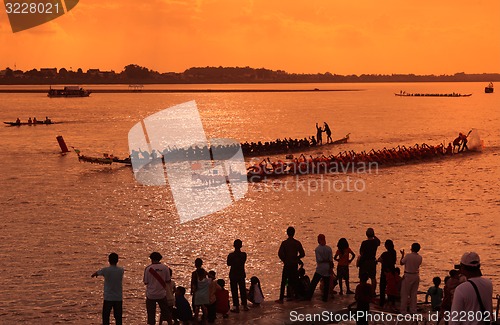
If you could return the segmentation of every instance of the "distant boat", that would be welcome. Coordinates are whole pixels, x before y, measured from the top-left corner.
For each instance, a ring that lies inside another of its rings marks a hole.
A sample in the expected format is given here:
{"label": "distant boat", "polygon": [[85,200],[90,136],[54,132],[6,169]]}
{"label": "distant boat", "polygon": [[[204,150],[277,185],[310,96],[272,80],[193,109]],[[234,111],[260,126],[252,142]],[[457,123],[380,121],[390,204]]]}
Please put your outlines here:
{"label": "distant boat", "polygon": [[468,97],[472,95],[472,94],[449,93],[408,93],[402,91],[402,92],[393,94],[396,96],[409,97]]}
{"label": "distant boat", "polygon": [[85,90],[82,88],[78,86],[66,86],[62,89],[54,89],[50,88],[47,96],[51,98],[56,97],[87,97],[90,95],[91,91]]}
{"label": "distant boat", "polygon": [[41,121],[37,121],[36,123],[22,122],[4,122],[4,124],[6,124],[9,126],[24,126],[28,125],[29,126],[43,125],[60,124],[64,122],[55,122],[49,121],[51,122]]}
{"label": "distant boat", "polygon": [[485,86],[485,93],[493,93],[494,91],[493,83],[491,81],[486,88]]}

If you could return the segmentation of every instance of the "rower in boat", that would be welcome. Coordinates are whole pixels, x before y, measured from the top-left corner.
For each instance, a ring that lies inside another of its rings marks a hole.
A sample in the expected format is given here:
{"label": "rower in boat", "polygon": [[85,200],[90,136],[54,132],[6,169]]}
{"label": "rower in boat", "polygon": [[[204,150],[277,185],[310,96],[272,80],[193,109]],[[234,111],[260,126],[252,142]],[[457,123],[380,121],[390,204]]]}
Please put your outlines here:
{"label": "rower in boat", "polygon": [[35,116],[33,119],[33,124],[37,124],[38,122]]}
{"label": "rower in boat", "polygon": [[50,120],[47,115],[46,118],[44,122],[46,124],[52,124],[51,118]]}
{"label": "rower in boat", "polygon": [[32,124],[32,120],[30,116],[28,119],[28,125],[31,125]]}
{"label": "rower in boat", "polygon": [[20,118],[17,118],[15,123],[16,125],[20,125],[21,123],[21,122]]}

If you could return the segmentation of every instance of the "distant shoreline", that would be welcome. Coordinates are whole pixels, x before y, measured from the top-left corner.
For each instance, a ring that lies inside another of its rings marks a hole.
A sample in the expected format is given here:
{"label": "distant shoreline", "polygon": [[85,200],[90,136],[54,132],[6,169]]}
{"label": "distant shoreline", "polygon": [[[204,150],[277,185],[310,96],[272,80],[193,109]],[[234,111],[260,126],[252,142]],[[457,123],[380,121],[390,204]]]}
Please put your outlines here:
{"label": "distant shoreline", "polygon": [[[360,91],[364,91],[364,89],[293,89],[144,89],[140,90],[128,89],[99,89],[85,88],[93,93],[241,93],[264,92],[337,92]],[[0,93],[47,93],[49,89],[0,89]]]}

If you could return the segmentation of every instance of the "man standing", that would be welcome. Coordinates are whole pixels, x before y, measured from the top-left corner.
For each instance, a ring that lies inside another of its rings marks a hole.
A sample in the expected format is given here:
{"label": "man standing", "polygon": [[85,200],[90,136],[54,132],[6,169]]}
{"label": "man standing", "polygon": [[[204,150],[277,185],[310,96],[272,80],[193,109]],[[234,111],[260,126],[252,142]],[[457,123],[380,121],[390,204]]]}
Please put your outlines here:
{"label": "man standing", "polygon": [[413,243],[411,247],[411,253],[406,255],[404,249],[400,251],[402,255],[400,262],[400,264],[405,266],[403,279],[401,289],[401,307],[400,309],[401,313],[406,314],[407,312],[408,300],[410,300],[409,307],[410,313],[417,313],[417,295],[420,278],[419,277],[419,268],[422,262],[422,257],[418,253],[421,247],[419,243]]}
{"label": "man standing", "polygon": [[104,299],[102,313],[102,319],[103,325],[110,325],[110,315],[112,308],[116,324],[117,325],[122,325],[122,283],[124,272],[123,268],[117,266],[119,257],[115,252],[108,255],[108,259],[110,266],[97,271],[92,274],[91,277],[96,277],[100,275],[104,276]]}
{"label": "man standing", "polygon": [[160,309],[160,320],[167,320],[168,324],[172,324],[172,320],[170,310],[168,307],[167,302],[166,291],[167,283],[171,282],[170,271],[168,267],[160,262],[162,258],[161,254],[157,252],[150,253],[151,264],[145,268],[144,275],[144,283],[146,286],[146,298],[147,320],[147,325],[155,325],[156,321],[156,304],[158,304]]}
{"label": "man standing", "polygon": [[[474,252],[467,252],[461,257],[460,267],[460,271],[468,280],[457,286],[454,292],[453,300],[451,310],[451,315],[456,315],[464,312],[468,315],[473,315],[473,317],[467,317],[464,321],[452,320],[448,323],[451,325],[466,324],[470,325],[485,324],[482,320],[486,320],[493,321],[493,305],[492,301],[493,293],[493,288],[491,280],[483,277],[480,268],[480,259],[478,254]],[[482,311],[482,318],[480,316]]]}
{"label": "man standing", "polygon": [[326,245],[326,238],[324,234],[318,234],[318,245],[315,250],[316,261],[317,263],[316,271],[311,282],[309,291],[308,295],[308,299],[312,299],[314,292],[319,281],[323,278],[323,290],[322,299],[325,303],[328,299],[329,289],[330,277],[333,272],[333,254],[332,250],[330,246]]}
{"label": "man standing", "polygon": [[238,288],[239,288],[241,298],[241,302],[244,310],[248,312],[245,280],[246,276],[245,269],[245,263],[247,258],[247,254],[241,251],[242,243],[241,239],[236,239],[233,244],[234,248],[234,252],[230,253],[227,258],[227,265],[230,266],[230,270],[229,275],[231,292],[233,303],[234,308],[231,312],[239,313],[239,309]]}
{"label": "man standing", "polygon": [[305,253],[302,245],[299,240],[294,239],[295,231],[294,227],[288,227],[287,230],[288,239],[282,242],[278,252],[279,259],[284,263],[282,274],[279,299],[274,302],[283,304],[285,288],[288,280],[288,286],[292,287],[295,295],[299,291],[298,284],[299,286],[298,275],[298,266],[300,259],[304,257]]}
{"label": "man standing", "polygon": [[373,292],[373,296],[375,296],[375,290],[377,282],[376,279],[376,254],[377,250],[380,245],[380,241],[375,235],[373,228],[368,228],[366,231],[367,240],[363,241],[360,247],[360,253],[358,261],[359,273],[360,279],[362,274],[367,274],[370,279]]}

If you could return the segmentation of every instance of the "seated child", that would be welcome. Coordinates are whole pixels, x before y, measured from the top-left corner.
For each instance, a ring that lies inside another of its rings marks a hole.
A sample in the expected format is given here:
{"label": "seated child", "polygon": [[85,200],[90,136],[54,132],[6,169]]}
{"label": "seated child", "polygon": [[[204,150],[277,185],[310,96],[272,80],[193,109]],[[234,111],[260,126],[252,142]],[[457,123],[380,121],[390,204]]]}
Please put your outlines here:
{"label": "seated child", "polygon": [[[369,307],[371,301],[373,296],[372,287],[368,282],[369,277],[367,273],[360,274],[360,282],[357,286],[355,291],[356,309],[357,312],[363,311],[368,312],[370,308]],[[368,324],[367,318],[361,319],[360,320],[358,316],[357,324],[361,325]]]}
{"label": "seated child", "polygon": [[298,271],[299,279],[298,292],[295,294],[300,298],[306,298],[308,294],[310,286],[310,277],[305,274],[306,272],[302,265],[301,265]]}
{"label": "seated child", "polygon": [[432,311],[438,311],[440,310],[443,297],[443,289],[439,288],[439,286],[441,283],[441,279],[438,277],[434,277],[433,280],[434,286],[433,286],[429,288],[425,297],[425,302],[428,303],[428,299],[429,295],[431,297],[431,301]]}
{"label": "seated child", "polygon": [[209,286],[209,303],[207,307],[208,317],[208,322],[210,323],[214,323],[216,318],[216,292],[219,287],[215,279],[216,277],[216,272],[212,270],[208,272],[208,278],[210,283]]}
{"label": "seated child", "polygon": [[251,280],[251,284],[249,289],[248,292],[248,300],[252,303],[254,307],[259,307],[262,302],[264,301],[264,297],[261,288],[260,281],[256,276],[252,276],[250,280]]}
{"label": "seated child", "polygon": [[188,324],[193,319],[193,315],[191,307],[189,303],[185,297],[186,289],[181,286],[177,286],[175,293],[175,306],[173,310],[173,318],[174,322],[180,321],[184,324]]}
{"label": "seated child", "polygon": [[230,309],[229,296],[229,291],[225,289],[225,282],[222,278],[217,280],[218,287],[215,294],[216,296],[216,312],[222,314],[223,314],[223,318],[227,318],[228,317],[228,313]]}

